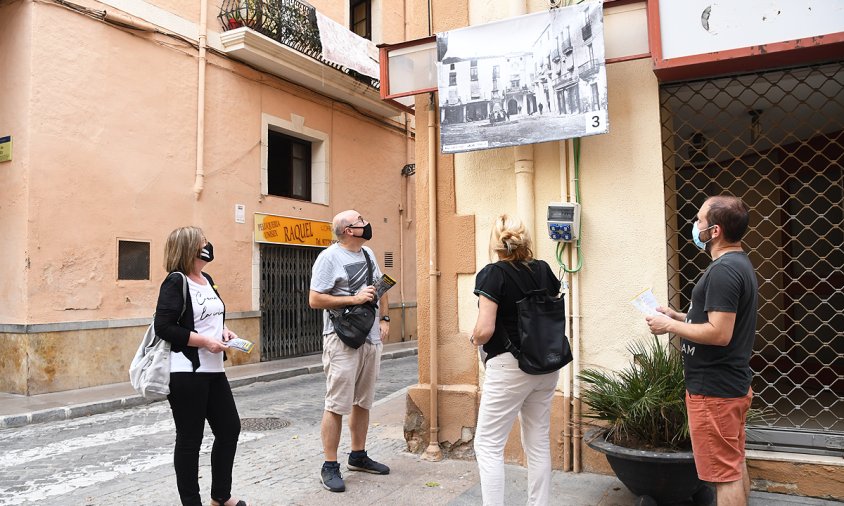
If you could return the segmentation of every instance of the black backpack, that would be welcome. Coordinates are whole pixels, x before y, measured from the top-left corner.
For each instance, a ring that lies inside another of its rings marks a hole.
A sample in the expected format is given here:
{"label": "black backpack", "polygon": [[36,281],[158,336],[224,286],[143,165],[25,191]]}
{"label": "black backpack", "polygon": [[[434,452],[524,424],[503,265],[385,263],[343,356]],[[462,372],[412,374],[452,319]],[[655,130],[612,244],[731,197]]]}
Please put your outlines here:
{"label": "black backpack", "polygon": [[568,340],[565,335],[565,302],[563,298],[550,296],[544,281],[540,284],[536,280],[532,269],[529,276],[535,287],[531,290],[527,290],[519,278],[519,271],[510,262],[498,262],[494,264],[499,268],[512,280],[525,297],[516,302],[518,316],[517,325],[520,342],[518,347],[512,343],[505,333],[505,348],[517,358],[519,367],[523,372],[534,375],[550,373],[559,370],[573,360]]}

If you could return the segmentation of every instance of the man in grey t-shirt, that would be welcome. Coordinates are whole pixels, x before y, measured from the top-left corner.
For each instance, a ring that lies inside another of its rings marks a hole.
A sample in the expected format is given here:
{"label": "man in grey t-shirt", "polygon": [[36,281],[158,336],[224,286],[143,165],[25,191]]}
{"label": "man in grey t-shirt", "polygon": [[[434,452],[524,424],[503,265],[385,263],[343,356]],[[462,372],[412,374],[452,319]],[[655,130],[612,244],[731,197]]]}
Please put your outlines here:
{"label": "man in grey t-shirt", "polygon": [[[324,309],[323,349],[322,359],[326,378],[325,408],[321,425],[321,434],[325,458],[320,474],[321,485],[333,492],[343,492],[346,488],[336,459],[342,427],[342,417],[348,414],[352,450],[348,462],[348,469],[378,474],[389,474],[389,468],[368,457],[365,448],[370,410],[374,400],[375,382],[379,372],[383,338],[389,333],[388,301],[385,295],[376,301],[376,291],[370,282],[380,278],[381,274],[375,255],[364,243],[373,237],[371,225],[357,211],[349,210],[336,215],[332,221],[333,232],[339,241],[320,253],[313,266],[308,303],[313,309]],[[375,320],[365,343],[356,350],[343,343],[334,331],[328,312],[373,301],[378,307],[380,316]]]}

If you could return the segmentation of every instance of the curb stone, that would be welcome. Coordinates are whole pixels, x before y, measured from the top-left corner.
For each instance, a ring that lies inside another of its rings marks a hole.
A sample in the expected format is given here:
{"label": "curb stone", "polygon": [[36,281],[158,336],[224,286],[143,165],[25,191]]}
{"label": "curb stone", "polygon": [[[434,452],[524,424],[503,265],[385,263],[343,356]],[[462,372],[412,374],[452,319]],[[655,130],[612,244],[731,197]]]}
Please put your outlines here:
{"label": "curb stone", "polygon": [[[88,403],[53,408],[25,413],[0,416],[0,429],[7,428],[18,428],[31,424],[66,420],[149,404],[160,402],[166,399],[146,399],[138,395],[126,396]],[[320,365],[303,366],[238,378],[230,379],[231,388],[237,388],[259,382],[269,382],[308,374],[321,373],[324,368]],[[381,357],[382,361],[407,357],[418,354],[418,347],[400,350],[384,352]]]}

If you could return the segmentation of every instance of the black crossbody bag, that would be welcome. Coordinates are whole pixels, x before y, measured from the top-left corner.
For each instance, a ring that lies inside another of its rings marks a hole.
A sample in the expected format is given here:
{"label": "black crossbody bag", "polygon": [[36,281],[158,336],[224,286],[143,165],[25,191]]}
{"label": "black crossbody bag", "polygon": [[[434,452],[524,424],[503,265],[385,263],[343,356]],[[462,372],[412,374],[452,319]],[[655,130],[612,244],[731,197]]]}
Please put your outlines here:
{"label": "black crossbody bag", "polygon": [[[374,323],[377,312],[377,307],[374,302],[367,302],[362,304],[347,306],[339,311],[329,310],[329,315],[336,334],[342,342],[353,349],[357,349],[365,343],[368,335]],[[370,258],[365,249],[362,249],[367,264],[367,286],[373,284],[373,271]]]}

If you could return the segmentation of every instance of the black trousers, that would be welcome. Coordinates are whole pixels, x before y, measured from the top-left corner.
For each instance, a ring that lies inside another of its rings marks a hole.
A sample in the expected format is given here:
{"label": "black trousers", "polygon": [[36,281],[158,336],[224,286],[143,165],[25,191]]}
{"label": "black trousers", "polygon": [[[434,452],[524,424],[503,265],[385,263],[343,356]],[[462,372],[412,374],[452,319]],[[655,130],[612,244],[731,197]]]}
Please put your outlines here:
{"label": "black trousers", "polygon": [[171,372],[169,400],[176,428],[176,438],[174,454],[174,464],[178,490],[183,506],[202,506],[198,480],[198,462],[206,418],[214,436],[214,441],[211,454],[211,473],[212,479],[211,496],[215,501],[224,502],[231,498],[232,468],[241,426],[239,417],[228,380],[225,373],[203,373]]}

